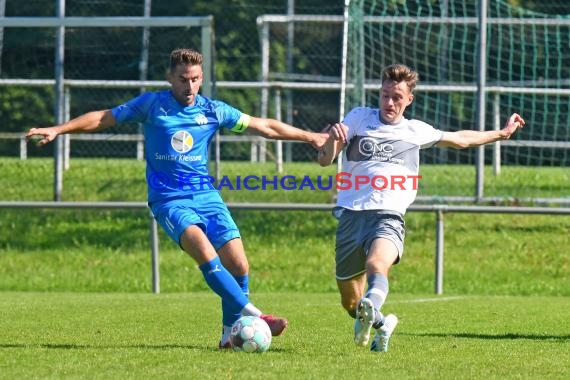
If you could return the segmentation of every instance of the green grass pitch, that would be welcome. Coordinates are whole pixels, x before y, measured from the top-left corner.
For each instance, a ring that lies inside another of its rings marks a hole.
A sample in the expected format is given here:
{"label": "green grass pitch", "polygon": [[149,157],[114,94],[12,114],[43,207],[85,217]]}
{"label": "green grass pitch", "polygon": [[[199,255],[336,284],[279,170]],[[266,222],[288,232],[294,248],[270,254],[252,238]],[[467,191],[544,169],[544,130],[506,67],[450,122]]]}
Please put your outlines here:
{"label": "green grass pitch", "polygon": [[290,318],[290,325],[283,336],[274,338],[269,351],[262,354],[219,352],[216,347],[219,330],[219,301],[210,293],[166,294],[37,293],[1,292],[0,297],[2,316],[0,323],[0,378],[5,379],[223,379],[328,379],[362,377],[394,379],[517,379],[567,379],[570,360],[570,329],[567,321],[570,299],[562,297],[393,295],[384,308],[399,315],[400,323],[393,336],[388,353],[373,353],[352,343],[352,320],[339,308],[337,296],[331,293],[301,294],[296,293],[252,294],[255,303]]}
{"label": "green grass pitch", "polygon": [[[217,351],[221,321],[219,300],[207,289],[196,265],[160,230],[160,294],[151,294],[149,219],[147,210],[82,210],[0,209],[0,379],[313,379],[372,378],[397,379],[567,379],[570,372],[570,258],[568,254],[570,215],[445,214],[444,295],[433,296],[434,282],[435,214],[411,212],[406,216],[407,233],[403,261],[390,271],[390,295],[383,311],[395,313],[401,319],[387,354],[375,354],[352,344],[352,321],[340,307],[334,277],[334,220],[329,212],[288,211],[284,212],[235,210],[233,214],[240,228],[250,262],[252,301],[265,311],[289,317],[290,325],[284,336],[275,338],[269,351],[260,355]],[[144,164],[132,160],[73,160],[64,178],[64,201],[144,201]],[[486,176],[486,195],[567,197],[570,192],[567,168],[508,167],[499,177]],[[52,161],[1,159],[2,200],[51,200]],[[470,194],[474,169],[460,166],[425,166],[419,193],[437,195],[452,189],[453,195]],[[326,191],[222,191],[228,202],[330,202],[332,194]],[[223,163],[222,173],[230,175],[275,175],[272,164]],[[286,164],[286,174],[309,175],[328,174],[314,164]],[[449,190],[450,177],[458,186]]]}

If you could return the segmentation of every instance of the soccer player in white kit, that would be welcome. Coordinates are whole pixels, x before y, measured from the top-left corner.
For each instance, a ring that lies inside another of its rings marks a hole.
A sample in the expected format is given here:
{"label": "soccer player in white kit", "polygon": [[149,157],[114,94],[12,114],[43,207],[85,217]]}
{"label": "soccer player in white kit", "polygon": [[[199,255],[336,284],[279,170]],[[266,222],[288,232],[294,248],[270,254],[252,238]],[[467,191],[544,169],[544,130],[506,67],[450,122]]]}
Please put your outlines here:
{"label": "soccer player in white kit", "polygon": [[419,167],[419,150],[434,146],[460,149],[478,146],[510,138],[516,130],[523,127],[525,123],[521,116],[515,113],[511,115],[503,129],[487,131],[462,130],[453,132],[441,131],[422,121],[404,118],[404,112],[414,99],[413,91],[419,79],[419,74],[403,64],[394,64],[383,69],[379,108],[357,107],[350,111],[341,123],[337,123],[329,127],[329,140],[319,152],[319,162],[321,166],[329,166],[344,148],[342,171],[337,174],[338,199],[332,214],[338,219],[335,250],[336,278],[343,308],[355,319],[354,340],[357,346],[368,346],[372,328],[376,331],[370,347],[371,351],[387,352],[390,338],[399,321],[393,313],[385,316],[380,312],[389,291],[388,276],[390,268],[401,260],[405,234],[404,213],[416,197]]}

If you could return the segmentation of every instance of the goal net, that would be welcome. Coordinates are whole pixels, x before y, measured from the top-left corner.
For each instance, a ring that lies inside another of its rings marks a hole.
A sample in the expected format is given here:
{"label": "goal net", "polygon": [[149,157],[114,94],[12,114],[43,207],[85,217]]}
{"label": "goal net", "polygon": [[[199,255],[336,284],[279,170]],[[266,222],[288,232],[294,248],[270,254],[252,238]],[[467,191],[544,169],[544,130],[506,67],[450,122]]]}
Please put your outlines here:
{"label": "goal net", "polygon": [[[501,128],[512,111],[521,113],[528,125],[512,139],[485,147],[485,181],[484,196],[505,199],[543,199],[566,198],[569,190],[567,168],[570,163],[570,130],[568,122],[570,103],[570,57],[568,44],[570,33],[570,3],[561,0],[547,2],[543,5],[532,3],[534,10],[512,7],[506,0],[489,1],[486,12],[487,32],[485,58],[485,129]],[[477,102],[479,28],[479,1],[450,0],[437,2],[380,0],[351,0],[349,4],[345,66],[346,76],[343,113],[358,105],[378,107],[381,69],[392,63],[404,63],[419,72],[420,80],[413,103],[406,112],[406,117],[423,120],[442,130],[477,129]],[[477,150],[430,149],[422,152],[422,162],[426,171],[419,192],[422,197],[472,197],[474,193]],[[450,172],[446,180],[430,181],[426,176],[436,163],[440,174],[444,165]]]}

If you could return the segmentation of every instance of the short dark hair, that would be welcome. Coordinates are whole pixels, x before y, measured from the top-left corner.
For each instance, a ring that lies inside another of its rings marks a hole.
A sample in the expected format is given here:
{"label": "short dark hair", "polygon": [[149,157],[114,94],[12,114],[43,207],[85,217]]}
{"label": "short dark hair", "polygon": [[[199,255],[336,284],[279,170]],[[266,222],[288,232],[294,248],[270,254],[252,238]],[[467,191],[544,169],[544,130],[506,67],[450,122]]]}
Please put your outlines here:
{"label": "short dark hair", "polygon": [[419,74],[406,65],[400,64],[393,64],[388,66],[383,70],[382,75],[382,82],[383,84],[386,80],[390,80],[399,83],[404,81],[407,85],[410,91],[412,93],[419,79]]}
{"label": "short dark hair", "polygon": [[171,52],[170,57],[170,72],[174,71],[177,66],[182,64],[187,65],[202,65],[203,61],[203,57],[198,51],[190,49],[176,49]]}

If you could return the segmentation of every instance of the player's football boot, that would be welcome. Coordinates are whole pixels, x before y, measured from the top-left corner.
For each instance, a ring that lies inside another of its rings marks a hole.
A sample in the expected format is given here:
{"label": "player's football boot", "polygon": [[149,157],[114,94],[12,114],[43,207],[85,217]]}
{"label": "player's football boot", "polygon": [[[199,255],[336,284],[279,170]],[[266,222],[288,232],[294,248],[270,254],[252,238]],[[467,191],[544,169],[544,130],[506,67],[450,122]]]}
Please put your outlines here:
{"label": "player's football boot", "polygon": [[375,320],[375,312],[374,306],[371,300],[367,298],[362,298],[359,302],[356,309],[356,316],[354,328],[354,341],[356,345],[361,346],[365,346],[369,343],[371,327]]}
{"label": "player's football boot", "polygon": [[288,320],[284,318],[279,317],[268,314],[263,314],[259,317],[266,322],[269,327],[271,331],[272,336],[278,336],[282,334],[285,329],[288,325]]}
{"label": "player's football boot", "polygon": [[387,352],[390,338],[398,323],[398,318],[393,314],[389,314],[384,318],[384,322],[382,326],[376,330],[376,334],[371,345],[371,351],[378,352]]}

